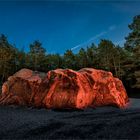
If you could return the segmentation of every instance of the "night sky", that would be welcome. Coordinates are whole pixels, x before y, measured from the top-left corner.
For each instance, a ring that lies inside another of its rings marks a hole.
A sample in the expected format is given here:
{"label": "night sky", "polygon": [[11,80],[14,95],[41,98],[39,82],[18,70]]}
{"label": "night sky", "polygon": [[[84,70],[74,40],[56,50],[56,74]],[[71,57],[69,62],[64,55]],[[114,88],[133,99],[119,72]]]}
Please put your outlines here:
{"label": "night sky", "polygon": [[81,47],[85,47],[92,42],[98,44],[101,39],[108,39],[112,40],[115,44],[119,44],[122,46],[124,42],[124,37],[126,37],[130,31],[128,28],[128,24],[132,23],[132,18],[136,15],[140,14],[140,1],[122,1],[124,2],[118,1],[102,1],[98,2],[92,1],[76,1],[43,1],[39,2],[35,1],[21,1],[23,2],[12,1],[0,2],[0,32],[7,36],[10,43],[15,44],[17,48],[21,49],[24,48],[26,52],[29,50],[28,46],[35,40],[41,41],[43,46],[47,51],[49,53],[57,53],[62,54],[68,49],[72,49],[76,53]]}

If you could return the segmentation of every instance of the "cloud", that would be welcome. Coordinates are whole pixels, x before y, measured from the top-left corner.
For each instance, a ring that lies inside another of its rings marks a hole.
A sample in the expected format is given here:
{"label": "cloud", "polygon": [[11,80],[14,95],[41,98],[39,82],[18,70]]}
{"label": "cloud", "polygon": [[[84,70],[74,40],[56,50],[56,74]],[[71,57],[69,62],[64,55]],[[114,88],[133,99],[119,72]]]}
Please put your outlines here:
{"label": "cloud", "polygon": [[121,39],[123,40],[120,40],[114,43],[114,44],[119,45],[123,45],[125,43],[125,39]]}
{"label": "cloud", "polygon": [[93,41],[106,34],[111,31],[115,30],[116,29],[116,25],[111,25],[108,29],[107,31],[103,31],[98,34],[97,34],[86,41],[80,44],[75,46],[76,47],[71,48],[72,51],[78,48],[86,46],[93,42]]}
{"label": "cloud", "polygon": [[80,47],[81,45],[82,44],[76,46],[72,48],[70,49],[73,50],[74,50]]}
{"label": "cloud", "polygon": [[104,31],[92,37],[88,40],[70,49],[73,50],[74,50],[81,47],[85,46],[89,44],[98,38],[106,34],[108,32]]}
{"label": "cloud", "polygon": [[89,41],[92,41],[106,34],[107,32],[108,31],[104,31],[92,37]]}

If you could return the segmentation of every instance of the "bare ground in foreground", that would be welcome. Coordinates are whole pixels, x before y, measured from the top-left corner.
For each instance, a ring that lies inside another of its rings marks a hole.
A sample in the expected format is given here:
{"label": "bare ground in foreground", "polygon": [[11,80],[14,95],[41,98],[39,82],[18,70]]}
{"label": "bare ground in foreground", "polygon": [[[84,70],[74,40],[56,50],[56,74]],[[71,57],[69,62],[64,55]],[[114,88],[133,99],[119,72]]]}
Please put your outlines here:
{"label": "bare ground in foreground", "polygon": [[130,98],[130,105],[125,109],[120,109],[113,107],[107,106],[109,107],[101,107],[94,109],[89,108],[84,110],[85,111],[79,110],[53,110],[39,109],[22,107],[8,106],[0,106],[0,139],[57,139],[112,139],[140,139],[140,99],[134,99]]}

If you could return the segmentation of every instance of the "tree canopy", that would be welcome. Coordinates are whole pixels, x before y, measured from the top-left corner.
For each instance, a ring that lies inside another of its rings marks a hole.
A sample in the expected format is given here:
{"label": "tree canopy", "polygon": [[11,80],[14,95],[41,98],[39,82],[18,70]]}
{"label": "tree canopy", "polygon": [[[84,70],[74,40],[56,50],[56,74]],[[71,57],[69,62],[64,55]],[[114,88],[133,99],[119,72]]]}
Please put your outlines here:
{"label": "tree canopy", "polygon": [[139,46],[140,46],[140,15],[138,15],[133,18],[133,22],[128,26],[131,31],[125,39],[126,39],[125,48],[125,49],[130,50],[131,50],[136,47]]}

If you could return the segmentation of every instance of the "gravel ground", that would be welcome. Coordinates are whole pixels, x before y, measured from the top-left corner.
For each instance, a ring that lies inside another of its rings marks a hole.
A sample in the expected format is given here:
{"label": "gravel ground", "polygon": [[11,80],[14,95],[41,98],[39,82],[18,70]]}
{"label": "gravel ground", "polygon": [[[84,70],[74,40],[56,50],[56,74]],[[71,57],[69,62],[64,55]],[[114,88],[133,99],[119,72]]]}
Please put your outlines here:
{"label": "gravel ground", "polygon": [[39,109],[22,107],[8,106],[0,106],[0,139],[14,139],[12,140],[19,139],[17,140],[24,139],[62,139],[112,139],[140,139],[140,99],[132,99],[131,97],[129,106],[125,109],[120,109],[113,107],[107,106],[109,107],[101,107],[93,109],[89,108],[84,110],[55,110]]}

